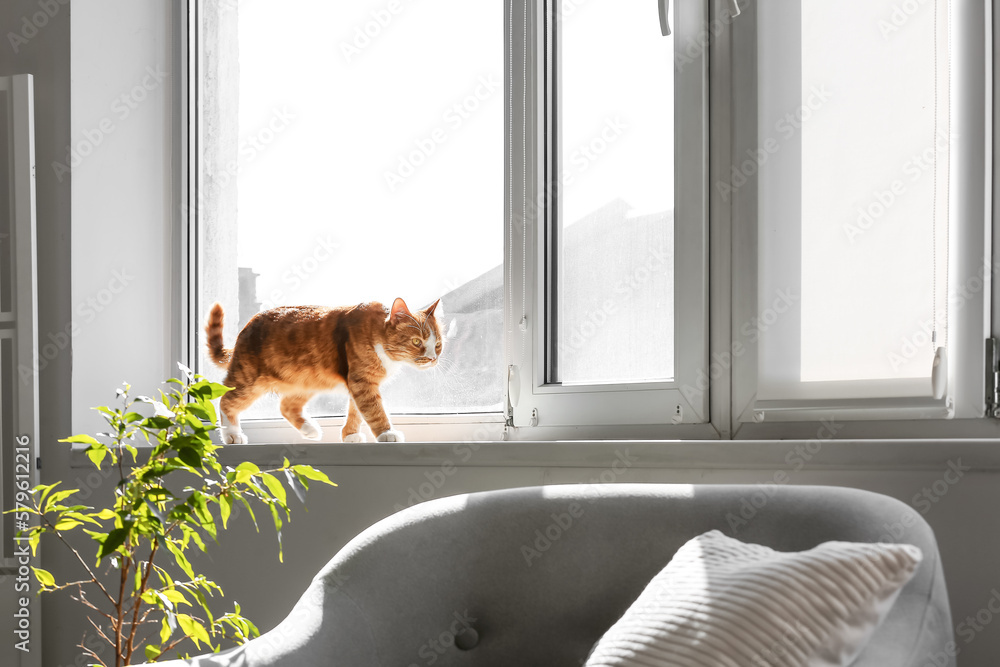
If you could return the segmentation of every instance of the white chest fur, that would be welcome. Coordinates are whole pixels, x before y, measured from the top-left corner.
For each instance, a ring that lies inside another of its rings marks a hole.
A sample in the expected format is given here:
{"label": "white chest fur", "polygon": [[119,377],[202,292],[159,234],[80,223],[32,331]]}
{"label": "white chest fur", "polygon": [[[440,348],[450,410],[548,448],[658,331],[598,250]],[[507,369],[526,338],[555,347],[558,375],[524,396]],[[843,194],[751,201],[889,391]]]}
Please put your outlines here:
{"label": "white chest fur", "polygon": [[386,353],[382,344],[376,344],[374,347],[376,353],[380,361],[388,376],[391,376],[402,366],[403,362],[392,360]]}

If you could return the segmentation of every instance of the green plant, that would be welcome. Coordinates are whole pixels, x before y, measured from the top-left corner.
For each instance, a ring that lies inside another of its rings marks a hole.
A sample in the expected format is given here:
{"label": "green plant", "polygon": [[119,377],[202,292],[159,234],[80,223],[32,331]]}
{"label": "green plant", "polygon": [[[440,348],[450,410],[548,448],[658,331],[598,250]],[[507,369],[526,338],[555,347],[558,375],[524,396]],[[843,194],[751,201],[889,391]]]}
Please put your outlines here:
{"label": "green plant", "polygon": [[[59,484],[41,485],[32,490],[33,513],[40,517],[39,524],[25,531],[34,554],[43,534],[52,534],[75,555],[85,574],[81,579],[58,584],[51,572],[33,567],[42,594],[65,590],[89,610],[88,622],[114,651],[114,666],[130,665],[139,648],[144,661],[154,661],[189,639],[199,651],[203,644],[218,652],[224,639],[242,643],[259,634],[257,628],[241,614],[239,606],[219,617],[212,613],[208,599],[223,592],[217,584],[195,571],[185,554],[192,545],[205,552],[207,537],[216,541],[220,528],[225,529],[235,507],[244,507],[257,526],[251,501],[267,506],[277,531],[280,560],[282,521],[291,519],[284,482],[303,503],[311,480],[333,485],[326,475],[307,465],[293,465],[285,458],[281,467],[264,470],[249,462],[224,469],[217,459],[218,446],[210,440],[218,418],[212,402],[229,389],[211,382],[180,365],[184,378],[168,380],[174,386],[157,400],[143,396],[131,398],[128,384],[117,391],[122,408],[96,407],[111,428],[97,437],[79,434],[62,441],[87,444],[86,454],[97,467],[110,464],[120,478],[106,507],[96,508],[71,502],[78,489],[58,489]],[[96,563],[92,566],[67,537],[80,529],[96,544]],[[99,665],[108,666],[101,656],[105,651],[81,640],[80,648]],[[150,447],[136,448],[139,438]],[[105,563],[104,577],[97,573]]]}

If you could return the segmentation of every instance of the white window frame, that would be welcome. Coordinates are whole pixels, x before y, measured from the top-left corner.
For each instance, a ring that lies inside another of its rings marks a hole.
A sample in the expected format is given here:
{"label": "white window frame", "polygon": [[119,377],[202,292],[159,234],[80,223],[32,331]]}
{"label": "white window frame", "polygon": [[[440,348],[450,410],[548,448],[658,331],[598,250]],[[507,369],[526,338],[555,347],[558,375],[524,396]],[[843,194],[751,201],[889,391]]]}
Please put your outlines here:
{"label": "white window frame", "polygon": [[[505,268],[517,282],[508,286],[504,318],[509,382],[517,403],[505,414],[393,415],[412,441],[598,439],[765,439],[812,438],[833,419],[836,439],[998,437],[1000,421],[983,418],[985,331],[1000,336],[1000,291],[986,291],[970,322],[953,325],[951,334],[967,352],[949,360],[962,379],[951,384],[956,404],[955,419],[918,419],[920,406],[913,412],[851,414],[850,406],[797,406],[785,411],[768,410],[763,423],[756,420],[757,349],[741,332],[742,325],[757,316],[757,194],[752,182],[725,201],[711,184],[728,181],[737,158],[757,145],[756,0],[676,0],[672,4],[674,36],[694,61],[684,68],[699,77],[676,77],[674,99],[701,99],[701,125],[679,135],[676,154],[700,157],[698,169],[677,169],[677,179],[692,179],[677,190],[676,276],[685,276],[685,293],[675,295],[675,321],[695,324],[676,328],[676,382],[645,385],[562,387],[545,383],[545,231],[554,222],[544,194],[554,147],[545,132],[551,121],[546,63],[552,43],[546,18],[547,0],[506,0],[508,48],[505,88],[510,111],[505,122],[510,159],[506,169]],[[181,215],[174,241],[180,270],[174,300],[179,326],[174,338],[173,357],[193,361],[198,357],[196,330],[204,317],[198,303],[196,176],[190,162],[199,149],[192,128],[197,110],[197,0],[181,0],[178,12],[179,70],[185,73],[178,98],[179,174],[176,196]],[[953,181],[962,183],[960,216],[993,219],[992,196],[1000,182],[991,167],[996,112],[985,95],[980,109],[954,121],[978,128],[986,147],[979,163],[953,166]],[[954,27],[978,33],[979,62],[958,60],[954,68],[956,85],[967,94],[991,90],[996,53],[991,44],[994,20],[991,7],[955,0]],[[953,246],[952,266],[1000,256],[1000,235],[986,228],[982,236],[970,235]],[[244,422],[253,443],[302,444],[301,438],[280,419]],[[335,439],[344,418],[320,420],[329,437]],[[522,209],[528,211],[526,235],[515,219]],[[522,131],[527,159],[521,161]],[[735,4],[743,13],[732,17]],[[673,422],[680,405],[680,423]]]}
{"label": "white window frame", "polygon": [[[995,437],[1000,430],[997,421],[983,419],[985,404],[985,340],[990,336],[994,297],[988,285],[978,291],[958,313],[951,312],[950,393],[954,408],[932,399],[875,399],[828,401],[761,401],[757,399],[757,344],[741,334],[741,323],[752,322],[765,304],[758,304],[757,253],[758,196],[754,177],[732,197],[732,316],[729,333],[731,342],[741,341],[748,350],[733,363],[731,419],[733,437],[752,439],[813,437],[824,423],[837,422],[837,438],[889,438]],[[954,131],[961,143],[951,166],[952,204],[951,285],[961,285],[983,266],[990,266],[992,250],[992,147],[993,141],[992,98],[984,92],[992,89],[992,14],[989,4],[954,1],[952,14]],[[757,23],[756,0],[743,0],[743,14],[732,30],[733,68],[733,159],[757,148]]]}
{"label": "white window frame", "polygon": [[[393,422],[407,433],[410,440],[480,440],[606,437],[719,437],[708,421],[709,390],[698,377],[708,353],[707,272],[707,80],[707,42],[691,47],[692,59],[674,84],[678,98],[691,100],[685,131],[678,133],[678,152],[687,156],[678,187],[677,207],[689,224],[675,225],[677,248],[688,252],[676,252],[676,273],[691,276],[675,295],[677,328],[677,378],[674,382],[633,385],[555,387],[542,383],[542,327],[529,326],[525,333],[531,337],[529,358],[522,360],[514,344],[507,366],[520,368],[535,411],[544,415],[539,428],[525,428],[531,420],[522,420],[524,401],[513,414],[392,415]],[[506,233],[512,232],[511,212],[521,209],[521,197],[543,202],[540,212],[550,222],[550,202],[536,197],[544,189],[546,150],[553,147],[545,143],[545,49],[547,44],[544,16],[547,0],[508,0],[506,33],[509,68],[504,80],[511,111],[506,119],[508,148],[519,149],[522,127],[530,153],[524,177],[529,185],[528,192],[516,192],[510,186],[522,180],[508,163]],[[196,124],[200,81],[197,70],[198,2],[187,0],[179,11],[180,52],[186,60],[178,69],[186,73],[179,109],[182,163],[190,168],[175,193],[183,218],[175,245],[183,271],[175,300],[183,330],[173,345],[179,357],[195,364],[200,357],[196,333],[203,307],[198,294],[197,169],[189,160],[198,154]],[[531,312],[528,322],[542,322],[544,285],[537,278],[543,274],[542,227],[529,222],[526,304],[520,303],[521,283],[508,286],[516,301],[504,304],[506,334],[518,330],[513,312]],[[710,3],[706,0],[676,0],[672,5],[675,40],[687,36],[692,45],[703,36]],[[243,426],[252,442],[295,443],[302,440],[282,419],[243,421]],[[319,419],[328,439],[335,440],[344,418]],[[520,255],[507,254],[511,275],[521,279]],[[515,35],[531,35],[527,44],[520,44]],[[519,112],[524,101],[529,119]],[[680,390],[687,383],[688,397]]]}
{"label": "white window frame", "polygon": [[708,44],[697,45],[708,24],[710,3],[705,0],[682,0],[671,3],[675,55],[685,50],[691,59],[675,73],[675,276],[684,276],[684,280],[675,280],[675,380],[667,382],[578,385],[566,386],[546,381],[547,357],[555,352],[546,328],[555,312],[548,299],[555,287],[547,282],[548,235],[559,222],[556,214],[558,186],[558,95],[556,51],[558,2],[551,0],[514,0],[509,8],[510,43],[523,47],[512,54],[511,73],[527,72],[526,80],[509,76],[507,94],[513,111],[508,129],[506,258],[510,282],[505,315],[509,359],[509,398],[512,420],[512,439],[550,439],[592,437],[669,439],[719,437],[709,421],[709,388],[698,380],[708,358]]}
{"label": "white window frame", "polygon": [[[172,359],[182,360],[188,367],[200,371],[202,355],[198,333],[203,326],[209,303],[203,303],[199,282],[200,266],[199,230],[199,168],[195,161],[199,153],[200,98],[203,94],[199,69],[202,0],[179,0],[175,7],[175,71],[183,73],[175,82],[174,129],[179,140],[176,154],[174,194],[179,219],[173,237],[174,265],[179,268],[172,295],[172,307],[176,324],[171,343]],[[439,414],[390,414],[394,427],[400,427],[410,442],[457,441],[489,442],[507,439],[506,418],[503,412]],[[251,444],[310,445],[281,416],[269,419],[243,419],[241,425]],[[324,434],[321,443],[348,446],[340,442],[340,432],[346,416],[316,418]]]}

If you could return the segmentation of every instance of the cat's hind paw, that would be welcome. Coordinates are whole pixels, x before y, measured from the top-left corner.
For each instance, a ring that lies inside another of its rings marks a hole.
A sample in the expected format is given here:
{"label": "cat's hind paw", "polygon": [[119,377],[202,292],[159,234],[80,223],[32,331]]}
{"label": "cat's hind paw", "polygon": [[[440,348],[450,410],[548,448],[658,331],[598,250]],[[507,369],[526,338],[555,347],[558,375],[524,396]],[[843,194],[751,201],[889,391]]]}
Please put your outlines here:
{"label": "cat's hind paw", "polygon": [[222,439],[225,444],[248,444],[249,441],[246,435],[241,429],[227,426],[222,429]]}
{"label": "cat's hind paw", "polygon": [[322,436],[322,430],[317,422],[313,419],[307,418],[299,429],[298,429],[302,437],[309,440],[319,440]]}
{"label": "cat's hind paw", "polygon": [[344,443],[362,443],[366,442],[366,436],[362,433],[357,433],[344,435],[342,439]]}
{"label": "cat's hind paw", "polygon": [[404,442],[404,437],[402,432],[394,430],[389,430],[380,434],[376,437],[377,442]]}

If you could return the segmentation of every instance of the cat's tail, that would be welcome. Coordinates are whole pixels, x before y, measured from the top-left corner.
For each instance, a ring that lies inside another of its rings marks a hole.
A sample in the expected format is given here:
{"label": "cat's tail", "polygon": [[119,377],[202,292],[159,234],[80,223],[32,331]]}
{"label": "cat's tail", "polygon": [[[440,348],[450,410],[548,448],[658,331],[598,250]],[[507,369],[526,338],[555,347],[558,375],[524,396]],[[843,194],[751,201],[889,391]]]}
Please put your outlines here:
{"label": "cat's tail", "polygon": [[215,364],[224,369],[228,368],[232,357],[233,350],[225,348],[223,338],[224,316],[223,306],[216,302],[211,309],[205,329],[206,337],[206,344],[210,358]]}

